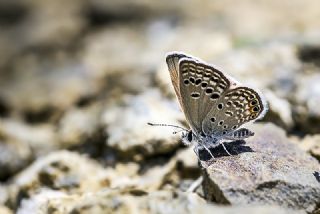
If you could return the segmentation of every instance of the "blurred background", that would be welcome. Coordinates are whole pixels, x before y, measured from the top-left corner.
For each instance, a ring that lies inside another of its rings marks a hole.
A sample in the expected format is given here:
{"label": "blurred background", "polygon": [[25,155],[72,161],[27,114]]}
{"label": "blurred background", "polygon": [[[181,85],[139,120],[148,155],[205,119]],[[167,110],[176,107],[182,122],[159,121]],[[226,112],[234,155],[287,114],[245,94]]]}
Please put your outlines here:
{"label": "blurred background", "polygon": [[[320,4],[318,0],[301,1],[297,0],[251,0],[231,1],[205,0],[201,1],[187,0],[164,0],[160,1],[138,0],[86,0],[18,0],[12,1],[0,0],[0,180],[2,184],[0,190],[0,202],[11,208],[19,208],[22,195],[18,196],[17,180],[22,177],[29,181],[30,171],[35,162],[44,162],[46,155],[57,161],[67,160],[73,155],[80,159],[83,155],[109,174],[107,186],[136,186],[150,190],[158,190],[169,184],[174,188],[184,188],[183,184],[189,184],[200,175],[195,155],[179,143],[180,136],[171,134],[173,130],[159,127],[147,127],[146,122],[172,123],[186,125],[173,91],[165,62],[165,54],[169,51],[182,51],[219,66],[241,82],[261,90],[268,100],[271,109],[264,120],[280,126],[290,139],[319,160],[320,153]],[[6,189],[11,185],[17,189],[12,192]],[[68,154],[59,152],[68,149]]]}

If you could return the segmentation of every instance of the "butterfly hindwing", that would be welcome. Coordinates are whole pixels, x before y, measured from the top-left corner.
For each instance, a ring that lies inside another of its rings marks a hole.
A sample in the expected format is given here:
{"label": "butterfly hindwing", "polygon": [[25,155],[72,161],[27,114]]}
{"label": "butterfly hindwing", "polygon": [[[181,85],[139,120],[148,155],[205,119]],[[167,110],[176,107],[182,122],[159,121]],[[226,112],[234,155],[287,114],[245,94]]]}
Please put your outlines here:
{"label": "butterfly hindwing", "polygon": [[242,125],[250,121],[253,121],[263,116],[266,111],[266,104],[264,103],[264,99],[259,93],[252,89],[247,87],[241,86],[235,88],[227,90],[219,101],[216,109],[212,109],[204,120],[203,123],[203,128],[204,132],[208,135],[214,135],[219,136],[224,135],[233,131],[237,129]]}

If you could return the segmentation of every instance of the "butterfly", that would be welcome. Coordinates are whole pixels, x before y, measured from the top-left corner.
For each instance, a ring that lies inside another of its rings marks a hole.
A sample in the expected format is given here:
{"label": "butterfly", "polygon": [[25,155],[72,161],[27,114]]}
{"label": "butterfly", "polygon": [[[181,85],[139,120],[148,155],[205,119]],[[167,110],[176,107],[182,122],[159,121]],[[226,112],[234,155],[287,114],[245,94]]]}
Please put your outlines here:
{"label": "butterfly", "polygon": [[268,107],[266,100],[259,91],[243,85],[216,67],[190,55],[180,52],[169,52],[166,57],[166,61],[173,86],[181,108],[191,130],[183,129],[182,138],[182,142],[187,145],[194,145],[194,150],[199,159],[199,150],[206,149],[213,159],[214,157],[209,149],[222,145],[226,152],[231,155],[224,146],[224,142],[238,140],[242,140],[254,135],[255,133],[246,128],[240,128],[243,124],[263,118],[267,111]]}

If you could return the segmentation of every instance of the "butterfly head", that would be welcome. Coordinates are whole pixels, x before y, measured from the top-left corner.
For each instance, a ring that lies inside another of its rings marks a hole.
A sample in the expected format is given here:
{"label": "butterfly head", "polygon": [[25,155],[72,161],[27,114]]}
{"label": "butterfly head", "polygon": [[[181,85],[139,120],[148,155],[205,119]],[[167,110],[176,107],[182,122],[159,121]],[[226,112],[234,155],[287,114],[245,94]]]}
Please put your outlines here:
{"label": "butterfly head", "polygon": [[191,145],[195,138],[193,133],[192,130],[188,130],[190,131],[186,131],[182,133],[182,141],[184,145]]}

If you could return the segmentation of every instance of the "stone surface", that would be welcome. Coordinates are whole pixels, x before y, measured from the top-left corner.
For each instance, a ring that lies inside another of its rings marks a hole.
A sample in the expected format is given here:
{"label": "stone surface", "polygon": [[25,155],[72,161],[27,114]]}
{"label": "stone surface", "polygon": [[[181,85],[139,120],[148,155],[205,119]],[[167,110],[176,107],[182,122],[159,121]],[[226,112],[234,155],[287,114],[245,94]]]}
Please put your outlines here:
{"label": "stone surface", "polygon": [[255,136],[248,139],[245,145],[238,144],[230,145],[227,148],[234,156],[228,156],[218,157],[215,162],[204,171],[204,177],[203,190],[207,199],[223,203],[235,205],[254,204],[270,204],[295,209],[302,209],[310,212],[315,210],[320,205],[320,184],[315,175],[320,168],[320,164],[312,157],[298,148],[295,144],[289,142],[285,135],[284,131],[271,124],[252,125],[252,127],[255,132]]}
{"label": "stone surface", "polygon": [[0,176],[0,180],[5,180],[12,176],[15,173],[22,169],[30,163],[31,159],[32,161],[33,155],[31,149],[26,145],[20,144],[22,143],[17,141],[11,140],[5,140],[5,141],[1,139],[0,142],[0,169],[1,167]]}
{"label": "stone surface", "polygon": [[[25,167],[30,163],[33,158],[33,153],[31,148],[26,141],[19,139],[16,135],[17,130],[10,129],[10,131],[7,130],[8,127],[3,123],[4,121],[0,119],[0,166],[1,170],[0,171],[0,180],[5,180],[12,176],[12,175]],[[9,132],[12,131],[12,133]]]}
{"label": "stone surface", "polygon": [[76,193],[80,193],[88,191],[94,191],[109,185],[104,168],[96,162],[84,156],[82,156],[76,153],[65,151],[57,151],[59,152],[54,152],[44,157],[38,159],[31,165],[19,174],[11,181],[10,190],[10,204],[16,208],[22,200],[35,194],[42,189],[49,189],[58,190],[62,192]]}
{"label": "stone surface", "polygon": [[[40,0],[28,0],[0,1],[0,212],[33,213],[37,212],[64,213],[63,209],[90,213],[112,211],[125,212],[129,211],[163,213],[176,209],[181,212],[238,213],[293,213],[287,207],[300,207],[309,212],[320,204],[314,198],[319,192],[314,182],[320,182],[320,171],[318,164],[312,173],[311,164],[317,162],[307,155],[283,143],[288,141],[277,128],[256,128],[261,134],[249,139],[246,146],[240,142],[227,146],[231,152],[243,151],[229,158],[219,146],[215,153],[218,159],[204,184],[194,190],[201,197],[211,194],[219,204],[230,203],[231,207],[218,207],[208,204],[197,196],[179,192],[189,190],[202,173],[192,148],[185,148],[180,142],[180,134],[172,135],[174,128],[149,127],[146,122],[165,123],[187,126],[185,118],[179,109],[165,62],[165,53],[169,51],[183,51],[220,67],[231,76],[249,86],[260,89],[269,102],[270,110],[264,119],[280,126],[298,146],[319,160],[318,136],[320,132],[319,93],[320,37],[318,0],[301,1],[297,0],[265,0],[257,1],[243,0],[235,5],[234,1],[187,1],[105,0],[44,1]],[[263,204],[256,208],[233,205],[240,201]],[[267,206],[276,200],[282,209]],[[71,151],[56,151],[67,148]]]}
{"label": "stone surface", "polygon": [[7,207],[3,206],[0,205],[0,213],[3,214],[13,214],[14,212]]}
{"label": "stone surface", "polygon": [[149,126],[147,122],[173,124],[180,125],[179,120],[182,120],[182,113],[180,112],[176,103],[169,101],[162,96],[158,90],[154,89],[136,96],[129,95],[124,97],[121,102],[111,107],[107,107],[103,116],[103,121],[106,127],[106,132],[108,136],[107,144],[118,151],[123,154],[125,158],[138,160],[146,156],[157,154],[166,153],[172,151],[180,145],[179,141],[180,137],[179,135],[173,135],[172,132],[177,130],[170,127],[159,127]]}
{"label": "stone surface", "polygon": [[287,210],[277,207],[258,206],[254,207],[220,207],[206,202],[196,194],[171,191],[161,191],[148,194],[147,192],[137,189],[127,190],[103,190],[98,192],[83,194],[85,195],[72,195],[70,196],[52,191],[45,191],[29,199],[22,202],[22,207],[18,210],[17,214],[34,213],[39,213],[39,214],[51,212],[53,211],[58,214],[67,213],[93,213],[97,214],[102,213],[136,213],[149,214],[157,213],[161,214],[180,213],[210,213],[225,214],[238,213],[242,214],[249,213],[260,213],[265,214],[269,213],[278,214],[285,214],[290,213],[297,214],[302,212]]}
{"label": "stone surface", "polygon": [[[54,126],[49,124],[30,125],[18,120],[3,119],[2,121],[0,118],[0,133],[5,137],[3,138],[9,141],[15,141],[17,146],[22,148],[21,149],[25,151],[31,150],[29,152],[23,154],[28,154],[30,160],[33,154],[36,156],[39,155],[48,153],[48,152],[59,148],[59,142],[56,135]],[[17,153],[20,149],[16,149]],[[18,154],[15,158],[19,157]]]}
{"label": "stone surface", "polygon": [[268,102],[269,106],[269,110],[267,115],[265,119],[269,121],[272,121],[277,124],[287,129],[292,129],[294,124],[294,122],[292,116],[292,108],[289,102],[285,99],[278,96],[273,92],[268,90],[267,89],[264,93]]}
{"label": "stone surface", "polygon": [[297,142],[297,145],[302,149],[305,151],[309,152],[309,153],[320,161],[320,134],[315,134],[317,135],[308,135],[302,139],[303,140]]}
{"label": "stone surface", "polygon": [[34,55],[30,54],[17,59],[13,67],[11,75],[5,75],[0,80],[0,96],[4,103],[12,108],[13,112],[19,113],[29,122],[39,122],[48,121],[50,122],[60,115],[63,110],[70,107],[75,104],[84,97],[90,97],[95,95],[101,86],[101,83],[95,79],[94,72],[88,70],[85,66],[75,59],[74,61],[68,60],[67,54],[56,54],[43,60],[40,55]]}
{"label": "stone surface", "polygon": [[98,104],[93,105],[83,108],[72,108],[64,114],[59,122],[57,134],[59,139],[60,148],[69,148],[72,146],[76,146],[91,141],[89,142],[95,141],[100,130],[101,122],[100,118],[101,116],[101,112],[103,107],[101,103],[96,103]]}
{"label": "stone surface", "polygon": [[[169,160],[149,160],[148,164],[143,164],[139,165],[133,162],[123,163],[118,163],[113,167],[108,167],[104,168],[96,162],[83,155],[72,152],[64,151],[57,151],[45,157],[39,158],[30,166],[15,177],[11,182],[8,193],[3,189],[3,197],[2,201],[9,204],[15,208],[20,205],[20,202],[31,196],[37,195],[40,190],[48,190],[48,197],[64,194],[78,193],[81,194],[98,190],[102,188],[119,189],[128,189],[132,188],[147,191],[156,191],[161,189],[168,184],[178,184],[180,179],[184,177],[192,177],[190,169],[181,165],[181,161],[174,157]],[[189,175],[185,174],[189,171]],[[197,175],[201,174],[198,171]]]}
{"label": "stone surface", "polygon": [[295,98],[298,104],[296,110],[296,121],[300,128],[308,133],[319,133],[320,130],[318,125],[320,120],[320,112],[319,108],[320,102],[320,87],[318,83],[320,80],[320,76],[317,72],[319,70],[314,68],[309,69],[307,67],[304,71],[312,73],[308,75],[304,75],[299,79],[299,83],[297,86],[297,90],[295,94]]}

